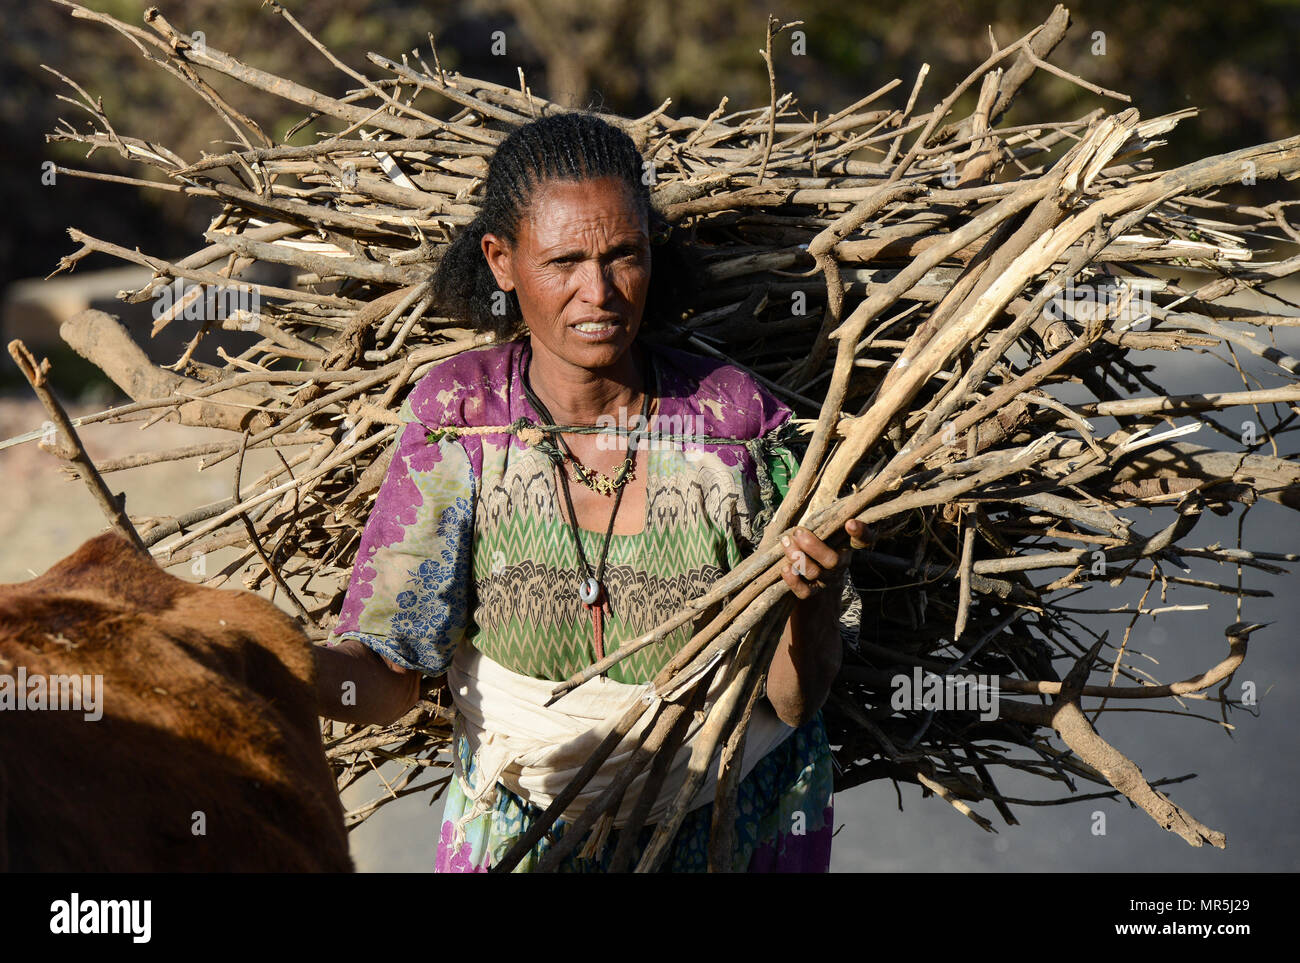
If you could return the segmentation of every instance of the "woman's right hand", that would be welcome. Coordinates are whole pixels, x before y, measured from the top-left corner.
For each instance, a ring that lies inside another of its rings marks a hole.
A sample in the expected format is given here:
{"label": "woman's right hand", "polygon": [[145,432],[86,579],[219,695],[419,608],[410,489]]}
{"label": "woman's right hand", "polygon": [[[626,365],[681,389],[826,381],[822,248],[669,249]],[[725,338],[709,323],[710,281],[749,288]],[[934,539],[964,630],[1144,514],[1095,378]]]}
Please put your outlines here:
{"label": "woman's right hand", "polygon": [[316,664],[317,694],[320,715],[346,723],[386,725],[403,717],[419,700],[422,673],[395,665],[355,639],[346,639],[334,647],[318,644],[312,646]]}

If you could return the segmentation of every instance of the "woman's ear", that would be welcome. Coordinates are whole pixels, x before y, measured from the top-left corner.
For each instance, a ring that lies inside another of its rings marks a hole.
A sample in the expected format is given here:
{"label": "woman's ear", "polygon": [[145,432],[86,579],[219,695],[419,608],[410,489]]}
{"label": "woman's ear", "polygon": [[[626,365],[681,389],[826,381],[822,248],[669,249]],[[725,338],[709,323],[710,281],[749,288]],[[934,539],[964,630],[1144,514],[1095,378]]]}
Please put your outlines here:
{"label": "woman's ear", "polygon": [[482,238],[480,244],[484,257],[497,282],[498,287],[503,291],[510,291],[514,289],[513,273],[510,248],[504,241],[495,234],[485,233]]}

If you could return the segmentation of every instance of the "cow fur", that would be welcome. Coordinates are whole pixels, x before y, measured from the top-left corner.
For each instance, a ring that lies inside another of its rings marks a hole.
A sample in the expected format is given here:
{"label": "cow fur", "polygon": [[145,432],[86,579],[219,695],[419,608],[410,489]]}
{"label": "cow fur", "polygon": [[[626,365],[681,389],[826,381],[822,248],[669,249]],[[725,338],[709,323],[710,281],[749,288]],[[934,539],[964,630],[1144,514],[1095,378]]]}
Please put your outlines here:
{"label": "cow fur", "polygon": [[173,577],[120,534],[110,531],[89,540],[38,578],[0,586],[0,675],[77,673],[103,676],[103,718],[90,722],[78,711],[0,711],[0,867],[13,871],[351,871],[341,802],[321,746],[311,644],[289,616],[255,593],[204,587]]}

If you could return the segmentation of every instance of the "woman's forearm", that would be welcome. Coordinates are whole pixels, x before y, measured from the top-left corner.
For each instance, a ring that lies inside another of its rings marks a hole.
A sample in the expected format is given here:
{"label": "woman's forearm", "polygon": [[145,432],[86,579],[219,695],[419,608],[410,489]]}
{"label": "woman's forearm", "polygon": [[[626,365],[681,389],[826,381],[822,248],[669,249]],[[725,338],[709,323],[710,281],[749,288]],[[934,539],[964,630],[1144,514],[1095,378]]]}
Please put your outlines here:
{"label": "woman's forearm", "polygon": [[767,681],[767,697],[780,719],[793,727],[798,727],[812,718],[825,702],[842,661],[842,648],[838,625],[839,597],[837,592],[824,591],[796,602],[770,666]]}
{"label": "woman's forearm", "polygon": [[337,646],[313,645],[316,664],[319,712],[324,717],[350,723],[385,725],[401,717],[419,700],[421,673],[395,666],[356,639],[346,639]]}
{"label": "woman's forearm", "polygon": [[841,550],[834,549],[808,529],[796,525],[781,538],[788,564],[783,567],[781,576],[797,599],[769,668],[767,682],[767,698],[783,722],[797,727],[812,718],[825,702],[842,662],[842,645],[839,632],[839,605],[843,582],[853,548],[875,541],[871,530],[858,519],[849,519],[843,528],[849,547]]}

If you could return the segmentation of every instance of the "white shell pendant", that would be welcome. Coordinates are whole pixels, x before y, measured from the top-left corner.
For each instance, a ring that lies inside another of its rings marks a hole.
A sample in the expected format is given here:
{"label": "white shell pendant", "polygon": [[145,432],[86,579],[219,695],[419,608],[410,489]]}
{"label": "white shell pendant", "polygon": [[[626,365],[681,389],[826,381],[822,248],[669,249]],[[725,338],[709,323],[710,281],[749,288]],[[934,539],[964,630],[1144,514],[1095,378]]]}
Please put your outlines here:
{"label": "white shell pendant", "polygon": [[578,591],[579,598],[584,604],[591,605],[595,603],[599,597],[601,592],[601,584],[594,578],[589,578],[580,584]]}

